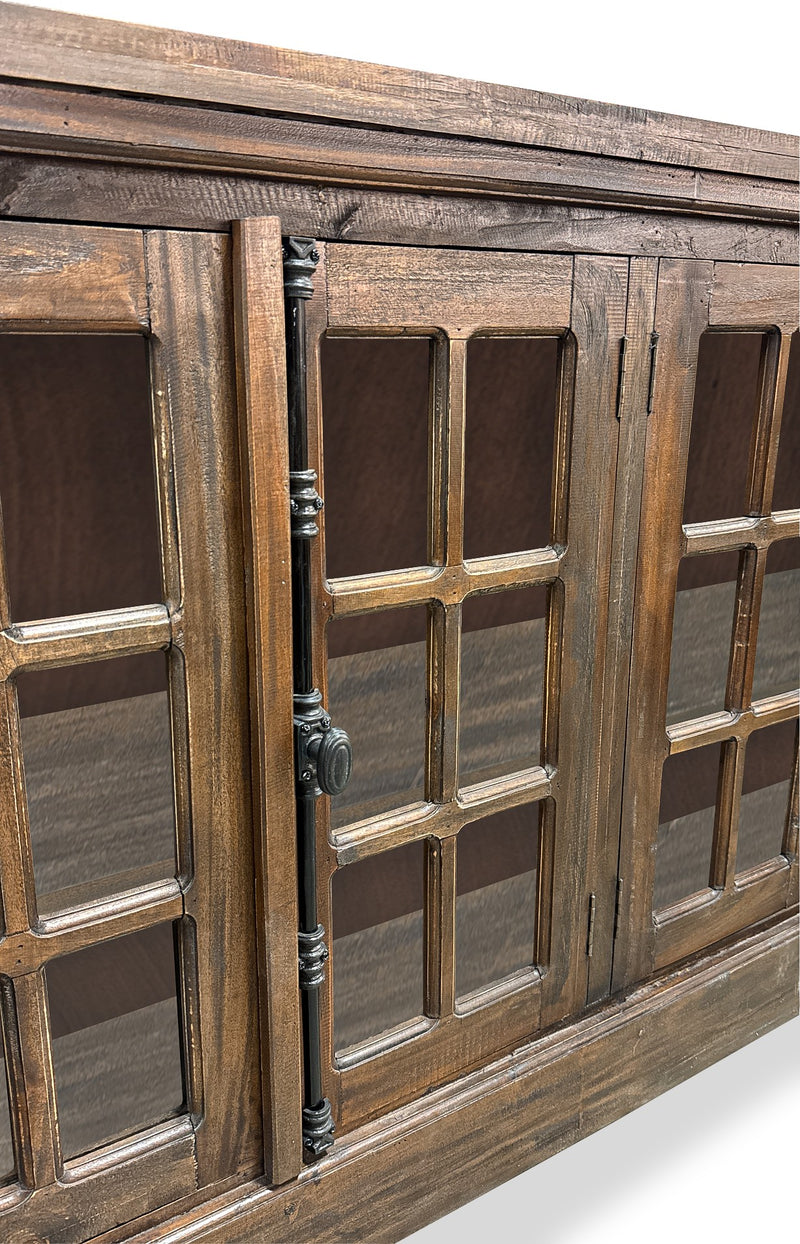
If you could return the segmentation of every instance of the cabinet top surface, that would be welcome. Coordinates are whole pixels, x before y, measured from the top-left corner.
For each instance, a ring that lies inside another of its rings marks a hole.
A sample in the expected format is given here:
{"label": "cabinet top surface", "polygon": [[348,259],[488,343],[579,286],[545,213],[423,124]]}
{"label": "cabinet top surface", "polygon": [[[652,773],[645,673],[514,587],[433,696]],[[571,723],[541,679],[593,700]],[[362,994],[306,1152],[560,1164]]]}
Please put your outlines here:
{"label": "cabinet top surface", "polygon": [[206,36],[178,32],[0,2],[0,75],[9,78],[126,93],[252,112],[300,115],[310,120],[450,136],[533,148],[565,151],[789,181],[797,177],[797,140],[788,135],[521,89]]}

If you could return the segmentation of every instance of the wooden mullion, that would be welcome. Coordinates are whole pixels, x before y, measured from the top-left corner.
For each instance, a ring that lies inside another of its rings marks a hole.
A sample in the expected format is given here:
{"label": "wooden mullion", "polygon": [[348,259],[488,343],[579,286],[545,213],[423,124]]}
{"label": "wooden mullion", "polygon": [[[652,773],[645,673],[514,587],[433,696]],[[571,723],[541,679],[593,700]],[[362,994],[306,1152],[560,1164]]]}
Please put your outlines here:
{"label": "wooden mullion", "polygon": [[458,720],[461,632],[461,605],[434,606],[429,614],[428,669],[429,706],[426,798],[434,804],[446,804],[456,799],[458,780]]}
{"label": "wooden mullion", "polygon": [[544,768],[536,767],[479,784],[460,792],[458,800],[441,805],[422,802],[393,811],[383,816],[332,833],[333,846],[340,864],[345,864],[435,835],[444,837],[457,831],[464,825],[481,818],[548,797],[554,788],[552,778]]}
{"label": "wooden mullion", "polygon": [[171,644],[174,629],[180,625],[180,618],[171,617],[166,605],[157,604],[114,611],[14,624],[0,632],[0,669],[7,674],[25,669],[47,669],[130,655],[166,648]]}
{"label": "wooden mullion", "polygon": [[445,514],[445,526],[442,552],[444,564],[448,566],[463,566],[464,528],[464,457],[467,339],[452,334],[448,339],[448,390],[446,435],[444,443],[446,486],[444,510]]}
{"label": "wooden mullion", "polygon": [[777,540],[797,537],[800,533],[800,516],[797,511],[790,510],[776,515],[766,515],[759,517],[727,519],[687,525],[683,527],[682,556],[719,552],[735,551],[748,547],[765,547]]}
{"label": "wooden mullion", "polygon": [[734,620],[725,704],[727,710],[737,713],[750,706],[755,665],[758,626],[766,565],[767,549],[747,549],[742,552],[737,585]]}
{"label": "wooden mullion", "polygon": [[455,913],[456,891],[456,835],[448,837],[429,839],[427,849],[425,892],[425,1014],[437,1019],[445,1019],[453,1014],[455,1001]]}
{"label": "wooden mullion", "polygon": [[800,828],[800,739],[796,748],[786,826],[782,851],[793,864],[797,863],[798,849],[798,832]]}
{"label": "wooden mullion", "polygon": [[92,907],[81,909],[41,921],[36,932],[24,931],[5,937],[0,943],[0,974],[16,976],[32,972],[52,959],[169,921],[180,919],[184,910],[184,900],[179,883],[173,879],[140,890],[128,896],[114,896]]}
{"label": "wooden mullion", "polygon": [[322,597],[329,597],[331,614],[335,617],[347,617],[374,611],[438,601],[442,604],[460,604],[467,595],[549,584],[560,574],[564,554],[551,547],[519,553],[482,558],[446,566],[438,565],[332,580],[321,589]]}
{"label": "wooden mullion", "polygon": [[672,755],[735,738],[744,741],[753,730],[794,718],[797,713],[797,691],[789,691],[759,702],[755,706],[739,712],[721,712],[710,715],[706,718],[690,720],[668,728],[668,754]]}
{"label": "wooden mullion", "polygon": [[734,882],[739,818],[746,745],[737,740],[729,740],[723,745],[719,775],[709,883],[712,888],[729,891]]}
{"label": "wooden mullion", "polygon": [[775,329],[764,336],[759,373],[759,395],[757,416],[755,421],[751,449],[748,486],[748,513],[761,516],[769,514],[772,507],[772,498],[791,344],[792,328]]}

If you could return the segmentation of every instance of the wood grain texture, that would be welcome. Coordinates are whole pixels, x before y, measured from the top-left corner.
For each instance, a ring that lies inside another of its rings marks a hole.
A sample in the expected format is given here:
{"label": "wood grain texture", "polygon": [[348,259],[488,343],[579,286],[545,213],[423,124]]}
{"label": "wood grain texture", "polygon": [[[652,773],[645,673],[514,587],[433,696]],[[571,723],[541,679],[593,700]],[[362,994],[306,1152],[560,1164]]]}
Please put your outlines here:
{"label": "wood grain texture", "polygon": [[283,288],[280,222],[274,218],[238,222],[233,234],[243,506],[248,545],[248,591],[250,664],[253,709],[252,734],[254,804],[256,813],[257,919],[259,946],[262,1086],[267,1178],[277,1184],[295,1176],[302,1167],[300,1045],[297,937],[298,924],[294,788],[288,448]]}
{"label": "wood grain texture", "polygon": [[712,269],[709,264],[660,261],[655,326],[660,338],[653,397],[653,410],[648,423],[644,463],[643,492],[633,624],[633,642],[620,854],[620,874],[628,880],[625,918],[621,921],[613,971],[615,988],[645,978],[652,969],[653,942],[652,903],[656,830],[662,765],[667,749],[665,726],[674,601],[681,547],[683,496],[699,339],[707,324]]}
{"label": "wood grain texture", "polygon": [[715,264],[711,292],[709,319],[711,325],[762,328],[797,325],[798,283],[798,270],[770,265],[746,265],[720,262]]}
{"label": "wood grain texture", "polygon": [[278,215],[286,232],[323,239],[414,245],[470,246],[490,249],[679,256],[762,263],[797,264],[798,256],[797,229],[789,223],[763,223],[656,211],[581,206],[529,198],[405,191],[280,180],[239,173],[198,171],[86,159],[15,153],[0,153],[0,198],[3,213],[39,219],[106,221],[120,225],[228,230],[233,218]]}
{"label": "wood grain texture", "polygon": [[261,174],[343,184],[356,183],[436,190],[475,189],[506,194],[632,205],[646,201],[707,213],[755,215],[762,219],[793,219],[793,189],[790,182],[743,177],[645,161],[526,146],[384,129],[378,144],[371,130],[291,117],[178,106],[168,102],[6,82],[0,84],[0,147],[125,161],[156,162],[176,167]]}
{"label": "wood grain texture", "polygon": [[[603,912],[624,906],[626,880],[619,870],[619,833],[633,610],[636,588],[636,552],[643,483],[644,444],[647,432],[649,380],[653,358],[653,331],[658,260],[632,259],[629,263],[625,336],[624,372],[618,397],[619,438],[617,452],[612,562],[609,583],[609,613],[601,733],[600,778],[596,838],[590,845],[591,856],[588,868]],[[594,938],[594,953],[589,966],[588,1001],[594,1001],[610,990],[614,927],[608,919],[597,922]]]}
{"label": "wood grain texture", "polygon": [[[256,1236],[275,1236],[285,1244],[307,1244],[310,1238],[332,1244],[366,1235],[377,1244],[389,1244],[546,1158],[658,1095],[797,1013],[797,923],[792,918],[743,938],[737,947],[701,957],[682,971],[645,987],[390,1116],[359,1130],[289,1188],[272,1192],[255,1185],[139,1233],[134,1244],[182,1244],[199,1237],[217,1244],[248,1244]],[[445,1150],[450,1154],[446,1180],[430,1155]]]}
{"label": "wood grain texture", "polygon": [[[571,323],[576,355],[569,438],[562,432],[568,460],[565,484],[569,491],[555,496],[556,526],[565,524],[566,544],[557,609],[559,625],[550,624],[543,762],[556,765],[554,780],[555,815],[552,906],[542,917],[550,926],[550,957],[544,983],[544,1022],[556,1022],[585,1004],[589,966],[586,936],[590,898],[594,881],[587,873],[588,852],[598,832],[600,744],[604,673],[602,655],[607,641],[608,605],[615,479],[619,426],[615,416],[619,373],[619,341],[624,332],[628,279],[628,261],[576,256]],[[599,918],[613,920],[613,911],[603,910]],[[611,938],[605,941],[610,954]]]}
{"label": "wood grain texture", "polygon": [[5,76],[211,103],[260,111],[268,110],[406,129],[432,131],[572,151],[577,150],[792,180],[795,176],[795,146],[790,136],[478,82],[212,38],[3,4],[2,17],[4,51],[0,70]]}
{"label": "wood grain texture", "polygon": [[249,717],[244,602],[244,566],[237,434],[230,413],[235,406],[233,311],[229,239],[212,235],[151,233],[146,239],[153,333],[153,371],[158,423],[172,446],[176,549],[169,554],[168,576],[178,570],[184,621],[178,643],[185,667],[188,724],[186,741],[189,782],[183,814],[191,823],[191,883],[186,890],[185,911],[194,928],[193,948],[185,939],[183,972],[190,1085],[203,1096],[191,1102],[197,1118],[197,1180],[202,1186],[238,1172],[252,1173],[263,1166],[253,872],[253,826],[249,784]]}
{"label": "wood grain texture", "polygon": [[366,247],[329,245],[329,328],[392,327],[441,328],[456,337],[484,329],[565,328],[569,321],[571,262],[569,258],[510,253],[493,255],[490,263],[479,253],[468,251],[432,251],[390,247]]}
{"label": "wood grain texture", "polygon": [[9,329],[35,325],[39,331],[48,328],[64,331],[90,328],[95,331],[142,330],[148,325],[142,234],[130,230],[108,231],[100,229],[3,221],[0,225],[0,293],[4,322]]}

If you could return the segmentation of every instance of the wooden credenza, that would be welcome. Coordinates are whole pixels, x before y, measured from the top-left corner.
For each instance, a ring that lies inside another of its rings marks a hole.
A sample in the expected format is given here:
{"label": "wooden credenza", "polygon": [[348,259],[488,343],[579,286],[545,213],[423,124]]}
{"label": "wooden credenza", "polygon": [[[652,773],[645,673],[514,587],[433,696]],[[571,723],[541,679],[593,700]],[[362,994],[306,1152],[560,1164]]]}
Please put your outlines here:
{"label": "wooden credenza", "polygon": [[3,693],[0,720],[0,1235],[12,1242],[395,1240],[611,1121],[797,1013],[800,374],[794,140],[780,135],[0,4],[0,659]]}

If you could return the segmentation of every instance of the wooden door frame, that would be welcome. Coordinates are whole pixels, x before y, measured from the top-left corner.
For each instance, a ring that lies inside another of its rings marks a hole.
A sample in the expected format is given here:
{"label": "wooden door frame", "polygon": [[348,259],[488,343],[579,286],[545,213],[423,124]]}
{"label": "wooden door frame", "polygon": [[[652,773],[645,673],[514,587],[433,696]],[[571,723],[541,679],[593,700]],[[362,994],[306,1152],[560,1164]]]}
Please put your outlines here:
{"label": "wooden door frame", "polygon": [[[620,339],[625,333],[629,259],[403,248],[321,243],[313,297],[308,305],[310,458],[324,489],[318,344],[326,330],[387,332],[396,327],[451,336],[438,342],[440,361],[433,411],[434,457],[430,496],[432,535],[429,567],[327,582],[324,576],[324,509],[312,557],[316,616],[317,684],[326,692],[325,629],[329,619],[414,603],[432,609],[430,642],[447,672],[439,691],[434,678],[429,724],[435,759],[428,773],[427,800],[411,813],[331,832],[324,811],[319,818],[319,920],[330,930],[330,879],[333,869],[411,841],[428,841],[427,922],[435,955],[428,959],[430,1018],[389,1049],[379,1038],[345,1066],[330,1057],[325,1088],[341,1131],[485,1061],[585,1007],[591,967],[597,995],[609,992],[615,881],[606,884],[612,899],[596,914],[596,951],[587,933],[596,892],[586,862],[616,869],[618,839],[599,830],[601,752],[610,723],[601,711],[619,430],[617,415]],[[554,540],[548,549],[463,563],[460,538],[463,486],[463,373],[466,339],[481,327],[521,330],[561,333],[565,351],[557,435]],[[250,218],[235,225],[241,366],[250,490],[251,555],[255,588],[251,607],[260,673],[254,686],[258,730],[277,750],[274,760],[262,743],[262,801],[271,785],[274,822],[289,815],[287,775],[291,748],[289,636],[278,627],[275,642],[268,641],[287,591],[288,517],[282,421],[280,345],[264,343],[283,329],[275,293],[280,223]],[[458,664],[457,633],[461,602],[468,593],[539,583],[553,583],[548,647],[549,712],[545,714],[545,766],[499,782],[481,797],[459,798],[455,783],[455,692]],[[454,1006],[452,947],[455,874],[454,834],[479,816],[539,798],[559,806],[559,828],[546,819],[540,869],[543,909],[550,913],[542,929],[538,978],[488,992],[482,1004],[461,1015]],[[329,972],[322,1017],[328,1048],[332,1052],[332,998]],[[282,1098],[297,1118],[296,1070]],[[286,853],[272,875],[289,886]],[[545,301],[531,318],[531,288]],[[273,891],[282,920],[289,906]],[[436,270],[436,281],[420,284],[420,276]],[[289,951],[282,967],[289,981]],[[567,773],[564,756],[574,753]]]}
{"label": "wooden door frame", "polygon": [[[620,853],[621,913],[613,970],[614,988],[624,988],[798,903],[797,820],[791,817],[782,855],[741,880],[735,874],[736,834],[745,745],[752,730],[796,716],[796,692],[774,697],[750,708],[759,609],[767,554],[771,542],[800,534],[800,514],[794,510],[771,515],[771,500],[791,335],[797,326],[795,271],[781,266],[660,260],[655,327],[659,335],[657,363],[644,451],[642,500],[633,617],[633,639]],[[758,406],[748,485],[750,514],[737,520],[683,525],[683,500],[700,336],[710,329],[764,331]],[[679,563],[683,555],[742,550],[725,710],[691,722],[665,728],[674,603]],[[654,865],[662,766],[667,757],[697,745],[727,743],[709,889],[659,913],[653,914]]]}
{"label": "wooden door frame", "polygon": [[[162,553],[163,601],[122,610],[29,623],[10,620],[2,565],[3,762],[0,795],[4,915],[0,967],[19,1181],[1,1193],[12,1231],[48,1236],[55,1221],[74,1238],[100,1233],[149,1210],[155,1186],[166,1203],[233,1177],[248,1178],[263,1169],[257,1036],[250,793],[247,772],[249,737],[244,620],[240,605],[244,593],[237,441],[230,413],[234,405],[230,241],[217,235],[1,222],[0,286],[7,329],[30,332],[137,332],[149,341],[154,446]],[[168,651],[178,838],[176,875],[49,918],[38,917],[26,809],[14,676],[22,668],[48,668],[160,650]],[[177,922],[180,966],[178,985],[187,1104],[179,1116],[65,1163],[60,1152],[44,966],[49,959],[166,921]],[[244,1102],[245,1110],[231,1114],[231,1100]]]}

